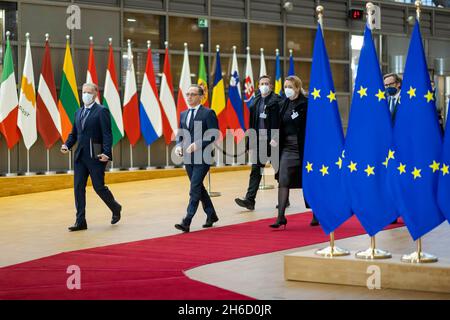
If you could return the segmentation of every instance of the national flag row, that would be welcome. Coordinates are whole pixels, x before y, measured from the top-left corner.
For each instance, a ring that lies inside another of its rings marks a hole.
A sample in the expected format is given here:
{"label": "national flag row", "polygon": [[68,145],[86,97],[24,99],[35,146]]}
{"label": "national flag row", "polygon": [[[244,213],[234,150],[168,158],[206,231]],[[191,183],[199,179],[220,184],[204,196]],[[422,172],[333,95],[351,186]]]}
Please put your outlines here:
{"label": "national flag row", "polygon": [[412,34],[406,62],[396,119],[392,120],[371,29],[366,25],[363,45],[360,56],[351,105],[347,133],[344,137],[329,61],[320,23],[317,30],[312,63],[304,156],[303,185],[305,198],[318,218],[322,227],[327,234],[333,232],[352,215],[356,215],[368,234],[373,236],[401,215],[413,239],[417,240],[441,224],[446,218],[450,223],[450,124],[448,120],[444,136],[440,128],[420,31],[420,25],[417,21]]}
{"label": "national flag row", "polygon": [[[9,36],[7,32],[6,46],[0,92],[0,131],[4,136],[9,150],[18,143],[21,135],[27,149],[31,148],[40,134],[48,150],[60,139],[65,142],[73,127],[75,111],[81,106],[68,35],[67,38],[59,96],[58,98],[52,69],[49,37],[47,33],[45,43],[45,49],[37,92],[35,91],[34,75],[29,33],[26,34],[26,50],[19,96],[17,98],[17,88]],[[170,143],[177,129],[180,113],[187,109],[186,93],[192,82],[187,44],[185,44],[184,57],[180,78],[177,101],[175,99],[169,57],[168,43],[166,43],[164,66],[158,95],[152,57],[151,43],[148,41],[147,60],[139,99],[137,89],[131,41],[128,41],[126,78],[122,104],[120,96],[111,38],[110,37],[108,61],[102,98],[100,92],[95,102],[104,104],[110,111],[114,146],[126,135],[131,145],[136,145],[142,134],[148,146],[164,135],[166,145]],[[235,47],[233,51],[228,99],[226,99],[220,59],[220,49],[217,45],[214,83],[212,91],[211,108],[216,111],[221,131],[224,136],[227,129],[247,129],[249,121],[249,107],[255,95],[255,88],[249,48],[247,48],[246,67],[243,97]],[[202,44],[199,62],[199,73],[197,83],[204,87],[205,95],[202,103],[209,108],[207,72]],[[98,79],[95,62],[93,40],[90,36],[90,44],[86,82],[98,85]],[[277,48],[276,53],[276,66],[275,93],[281,94],[281,72],[279,52]],[[263,48],[261,49],[260,76],[267,74]],[[289,75],[294,73],[293,55],[291,50]]]}

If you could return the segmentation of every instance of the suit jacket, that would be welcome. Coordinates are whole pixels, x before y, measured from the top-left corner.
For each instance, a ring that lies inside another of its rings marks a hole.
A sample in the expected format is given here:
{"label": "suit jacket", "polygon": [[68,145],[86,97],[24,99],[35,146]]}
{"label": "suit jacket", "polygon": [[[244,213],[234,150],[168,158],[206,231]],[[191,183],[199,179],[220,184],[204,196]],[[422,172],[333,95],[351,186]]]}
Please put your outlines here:
{"label": "suit jacket", "polygon": [[[282,101],[281,97],[276,94],[272,91],[265,99],[265,113],[267,117],[264,120],[266,130],[267,128],[268,138],[269,142],[272,138],[272,129],[279,129],[279,118],[280,104]],[[249,127],[250,128],[258,131],[258,127],[260,114],[258,111],[258,107],[263,96],[259,95],[255,97],[252,103],[249,107],[250,112]]]}
{"label": "suit jacket", "polygon": [[[179,126],[180,129],[177,133],[177,146],[182,148],[185,161],[189,158],[192,160],[195,154],[199,153],[203,154],[204,149],[214,142],[218,137],[218,120],[214,110],[200,106],[194,118],[194,128],[188,128],[186,124],[186,120],[190,109],[181,112]],[[190,144],[195,142],[198,149],[194,152],[190,154],[186,153],[186,149]],[[205,135],[205,131],[213,129],[210,133],[215,133]]]}
{"label": "suit jacket", "polygon": [[94,103],[85,121],[84,127],[82,127],[81,119],[81,115],[84,108],[78,109],[75,114],[75,122],[72,130],[65,144],[70,150],[78,142],[78,146],[75,155],[75,161],[79,158],[82,152],[88,152],[91,158],[96,159],[98,154],[102,153],[108,156],[110,161],[112,158],[112,136],[110,112],[107,108],[99,104]]}

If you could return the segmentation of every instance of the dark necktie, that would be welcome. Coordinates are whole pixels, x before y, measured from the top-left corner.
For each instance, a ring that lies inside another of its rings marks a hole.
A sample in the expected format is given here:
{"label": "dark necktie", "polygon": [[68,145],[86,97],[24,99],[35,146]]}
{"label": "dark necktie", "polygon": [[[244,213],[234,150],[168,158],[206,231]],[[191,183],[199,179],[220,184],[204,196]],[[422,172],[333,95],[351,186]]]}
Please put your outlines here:
{"label": "dark necktie", "polygon": [[85,107],[81,115],[80,121],[81,120],[82,129],[84,129],[85,122],[90,110],[90,108],[87,108]]}
{"label": "dark necktie", "polygon": [[193,108],[189,110],[190,114],[189,122],[188,125],[188,129],[191,130],[193,129],[194,121],[194,113],[195,109]]}

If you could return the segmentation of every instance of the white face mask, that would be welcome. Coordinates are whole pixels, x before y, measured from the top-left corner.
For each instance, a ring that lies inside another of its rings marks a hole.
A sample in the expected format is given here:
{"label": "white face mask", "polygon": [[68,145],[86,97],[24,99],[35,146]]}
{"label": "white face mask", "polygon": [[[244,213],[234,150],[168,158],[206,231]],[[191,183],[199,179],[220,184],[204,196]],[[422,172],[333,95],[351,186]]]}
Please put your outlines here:
{"label": "white face mask", "polygon": [[86,92],[85,91],[82,95],[82,99],[85,106],[88,105],[90,105],[94,100],[94,95],[90,93]]}
{"label": "white face mask", "polygon": [[294,89],[290,88],[285,88],[284,92],[285,92],[286,97],[289,98],[293,97],[295,94],[295,93]]}
{"label": "white face mask", "polygon": [[261,93],[261,94],[266,95],[270,92],[270,87],[267,85],[260,85],[259,89]]}

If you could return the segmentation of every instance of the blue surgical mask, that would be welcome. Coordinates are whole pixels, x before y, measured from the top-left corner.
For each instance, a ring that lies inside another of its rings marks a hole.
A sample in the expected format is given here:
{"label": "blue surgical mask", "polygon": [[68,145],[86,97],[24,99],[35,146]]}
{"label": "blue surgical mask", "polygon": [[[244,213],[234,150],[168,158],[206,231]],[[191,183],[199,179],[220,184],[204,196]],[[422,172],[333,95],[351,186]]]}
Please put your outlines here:
{"label": "blue surgical mask", "polygon": [[389,87],[385,89],[387,90],[386,91],[389,96],[395,96],[397,94],[398,90],[397,88],[393,87]]}
{"label": "blue surgical mask", "polygon": [[290,88],[285,88],[284,92],[285,92],[286,97],[289,98],[293,97],[295,94],[295,93],[294,89]]}
{"label": "blue surgical mask", "polygon": [[261,93],[261,94],[265,95],[269,93],[270,91],[270,89],[268,85],[260,85],[259,89]]}
{"label": "blue surgical mask", "polygon": [[85,91],[82,95],[82,99],[85,106],[88,105],[90,105],[94,100],[94,95],[90,93],[86,92]]}

